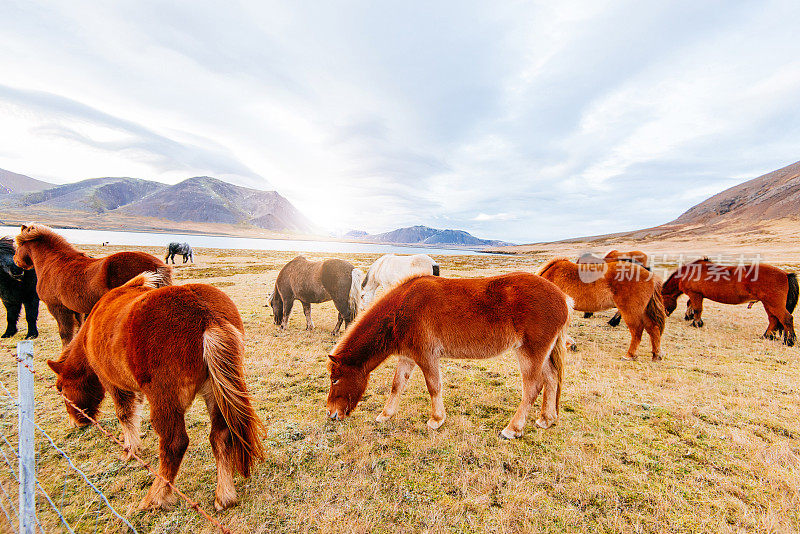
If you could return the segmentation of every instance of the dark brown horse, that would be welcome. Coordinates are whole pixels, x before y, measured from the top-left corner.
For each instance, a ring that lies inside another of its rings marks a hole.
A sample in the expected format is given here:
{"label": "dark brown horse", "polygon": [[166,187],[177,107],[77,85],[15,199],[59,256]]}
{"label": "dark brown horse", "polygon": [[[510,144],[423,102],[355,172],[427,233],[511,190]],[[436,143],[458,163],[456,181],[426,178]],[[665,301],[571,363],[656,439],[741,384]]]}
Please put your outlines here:
{"label": "dark brown horse", "polygon": [[76,326],[80,327],[84,317],[101,297],[111,289],[120,286],[140,273],[148,271],[157,272],[165,285],[171,284],[171,269],[156,257],[143,252],[120,252],[101,258],[93,258],[75,249],[61,236],[44,224],[22,225],[20,233],[16,238],[17,248],[14,258],[17,265],[24,269],[34,268],[37,274],[37,293],[57,322],[62,343],[65,347],[73,337]]}
{"label": "dark brown horse", "polygon": [[365,392],[369,374],[392,354],[399,354],[399,359],[389,398],[377,421],[382,423],[396,414],[402,392],[415,366],[419,366],[424,376],[432,403],[431,416],[427,424],[430,429],[439,429],[446,417],[441,391],[440,358],[483,359],[499,355],[511,347],[516,350],[523,381],[523,396],[518,410],[502,433],[503,437],[510,439],[522,436],[527,415],[540,392],[544,388],[540,418],[535,423],[545,429],[555,422],[558,414],[566,331],[570,315],[570,299],[550,282],[529,273],[513,273],[489,278],[451,279],[428,275],[411,278],[388,292],[371,306],[344,336],[330,356],[331,386],[327,402],[328,416],[334,419],[344,418],[354,409]]}
{"label": "dark brown horse", "polygon": [[[145,397],[151,406],[151,425],[159,437],[159,474],[172,483],[175,479],[189,442],[183,417],[197,395],[204,397],[211,421],[210,440],[217,467],[216,509],[221,510],[237,501],[232,475],[237,471],[247,478],[254,462],[263,456],[262,438],[263,426],[251,405],[251,399],[243,378],[243,324],[234,303],[220,290],[206,284],[189,284],[156,288],[162,281],[157,273],[143,273],[101,298],[59,360],[47,362],[58,376],[56,384],[64,396],[93,419],[106,392],[112,397],[121,426],[129,460],[141,445],[140,430],[142,404]],[[176,501],[172,489],[157,477],[139,508],[168,507]],[[79,427],[90,422],[71,405],[66,403],[69,418]]]}
{"label": "dark brown horse", "polygon": [[540,269],[539,274],[554,283],[576,301],[574,309],[578,311],[594,312],[617,307],[628,327],[631,334],[631,342],[625,358],[630,360],[636,359],[636,351],[641,340],[643,331],[647,331],[651,341],[653,360],[661,360],[660,341],[664,328],[666,316],[661,296],[661,282],[657,277],[636,263],[628,262],[617,262],[594,264],[577,264],[565,259],[555,259],[550,261]]}
{"label": "dark brown horse", "polygon": [[691,325],[695,327],[703,327],[702,315],[704,298],[726,304],[737,304],[762,302],[769,319],[769,324],[763,336],[773,340],[777,332],[783,331],[783,340],[786,345],[792,346],[796,340],[792,314],[798,302],[798,281],[795,273],[787,273],[776,267],[763,263],[729,266],[714,263],[704,258],[682,266],[669,276],[662,289],[662,293],[667,314],[671,314],[677,306],[677,298],[684,292],[689,298],[686,319],[692,321]]}
{"label": "dark brown horse", "polygon": [[274,289],[269,299],[273,311],[275,323],[282,329],[286,328],[295,299],[301,301],[307,323],[306,330],[312,330],[314,326],[311,317],[311,304],[332,300],[338,312],[338,321],[332,333],[337,334],[343,322],[346,328],[355,318],[360,308],[361,299],[360,294],[364,273],[345,260],[335,259],[313,262],[302,256],[298,256],[285,265],[278,274]]}

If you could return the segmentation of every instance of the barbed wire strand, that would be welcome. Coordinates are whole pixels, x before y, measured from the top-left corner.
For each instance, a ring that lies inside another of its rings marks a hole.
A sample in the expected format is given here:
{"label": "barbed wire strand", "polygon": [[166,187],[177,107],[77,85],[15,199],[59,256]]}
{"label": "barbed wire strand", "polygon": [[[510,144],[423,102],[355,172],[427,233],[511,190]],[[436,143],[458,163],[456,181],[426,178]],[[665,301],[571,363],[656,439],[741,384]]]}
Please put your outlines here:
{"label": "barbed wire strand", "polygon": [[[14,513],[18,519],[19,515],[13,503],[13,499],[9,496],[4,487],[0,482],[0,489],[2,489],[2,493],[9,502]],[[14,525],[13,521],[8,512],[8,511],[3,503],[3,499],[0,499],[0,507],[8,520],[10,525],[12,529],[14,529]]]}
{"label": "barbed wire strand", "polygon": [[[146,468],[153,477],[161,479],[166,485],[187,503],[190,507],[225,534],[233,534],[231,530],[225,526],[201,507],[199,503],[184,493],[165,477],[153,469],[149,462],[142,459],[138,454],[127,451],[141,466]],[[79,407],[62,393],[55,388],[55,384],[48,384],[45,388],[56,391],[64,400],[68,404],[76,410],[109,439],[117,444],[125,450],[125,446],[123,442],[109,432],[96,420]],[[8,354],[12,355],[17,362],[21,363],[38,379],[43,381],[47,380],[43,376],[18,357],[14,351],[8,351]]]}

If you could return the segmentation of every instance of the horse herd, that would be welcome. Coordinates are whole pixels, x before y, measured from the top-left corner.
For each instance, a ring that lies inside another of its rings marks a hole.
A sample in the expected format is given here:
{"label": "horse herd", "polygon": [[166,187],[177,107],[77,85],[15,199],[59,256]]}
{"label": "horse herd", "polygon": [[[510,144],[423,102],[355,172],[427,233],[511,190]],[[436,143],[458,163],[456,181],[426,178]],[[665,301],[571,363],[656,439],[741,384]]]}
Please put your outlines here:
{"label": "horse herd", "polygon": [[[285,329],[295,299],[302,303],[308,329],[313,329],[310,304],[332,300],[339,315],[334,334],[344,323],[346,331],[329,356],[330,387],[326,405],[331,420],[348,416],[366,391],[370,373],[394,353],[399,356],[388,399],[376,421],[384,422],[396,414],[403,391],[414,369],[419,366],[431,398],[430,429],[440,428],[446,418],[439,365],[440,358],[483,359],[513,349],[517,353],[523,385],[521,404],[500,435],[509,439],[522,436],[528,414],[541,391],[543,397],[536,425],[545,429],[557,421],[566,347],[576,345],[567,332],[572,309],[590,314],[615,307],[631,332],[631,343],[624,357],[634,360],[643,332],[649,333],[654,361],[662,358],[660,343],[666,316],[674,310],[680,293],[689,295],[686,317],[701,328],[703,298],[730,304],[762,302],[770,319],[765,338],[782,334],[785,345],[795,344],[792,314],[798,300],[797,276],[765,264],[727,267],[703,259],[681,266],[663,282],[647,268],[646,254],[610,252],[605,258],[553,259],[535,274],[519,272],[490,277],[454,279],[439,277],[439,265],[426,255],[405,256],[387,255],[373,263],[366,275],[346,261],[335,259],[313,262],[299,256],[282,267],[269,300],[276,324]],[[112,398],[121,427],[128,460],[140,447],[141,408],[146,398],[151,407],[151,424],[159,438],[159,474],[139,507],[169,507],[176,498],[164,480],[174,481],[188,445],[184,414],[197,395],[204,397],[211,422],[210,440],[218,471],[214,505],[219,511],[237,502],[233,474],[249,475],[255,462],[264,457],[264,427],[257,415],[243,375],[243,322],[235,305],[225,293],[209,284],[172,285],[171,268],[159,259],[142,252],[120,252],[97,259],[82,253],[46,225],[23,225],[15,241],[0,240],[0,275],[19,285],[18,292],[1,289],[11,282],[0,279],[0,295],[7,309],[9,326],[3,337],[14,335],[21,305],[26,305],[29,337],[36,337],[36,310],[40,298],[56,320],[64,351],[57,360],[48,360],[72,424],[85,427],[95,417],[106,393]],[[191,249],[169,245],[168,253],[191,255]],[[387,291],[375,301],[375,291],[382,286]],[[36,307],[29,292],[35,286]]]}

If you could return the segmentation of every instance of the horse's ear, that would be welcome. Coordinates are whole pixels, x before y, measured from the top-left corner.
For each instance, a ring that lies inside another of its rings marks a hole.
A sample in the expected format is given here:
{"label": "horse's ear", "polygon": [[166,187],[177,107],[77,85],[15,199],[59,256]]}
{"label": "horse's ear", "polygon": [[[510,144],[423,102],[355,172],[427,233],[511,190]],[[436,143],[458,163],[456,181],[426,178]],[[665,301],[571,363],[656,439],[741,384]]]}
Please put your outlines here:
{"label": "horse's ear", "polygon": [[28,226],[24,224],[22,224],[20,228],[20,232],[23,232],[28,229]]}
{"label": "horse's ear", "polygon": [[47,360],[48,365],[55,373],[60,375],[63,367],[63,362],[54,360]]}
{"label": "horse's ear", "polygon": [[332,363],[339,364],[341,363],[341,357],[337,355],[331,354],[329,354],[328,357]]}

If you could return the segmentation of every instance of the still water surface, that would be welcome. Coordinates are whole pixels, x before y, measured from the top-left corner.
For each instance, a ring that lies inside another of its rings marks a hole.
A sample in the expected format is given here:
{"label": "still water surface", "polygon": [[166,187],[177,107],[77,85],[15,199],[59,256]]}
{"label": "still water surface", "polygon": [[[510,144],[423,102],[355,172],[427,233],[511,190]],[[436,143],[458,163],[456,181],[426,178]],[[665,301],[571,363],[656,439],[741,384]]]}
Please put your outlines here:
{"label": "still water surface", "polygon": [[[149,246],[165,246],[171,241],[187,242],[193,247],[201,247],[227,249],[269,250],[307,252],[374,253],[382,254],[391,253],[403,254],[422,253],[434,255],[474,255],[483,253],[471,250],[419,247],[394,245],[327,241],[297,240],[253,238],[181,234],[72,229],[56,229],[59,233],[75,244],[101,244],[105,242],[114,245]],[[0,235],[17,235],[20,227],[0,226]]]}

